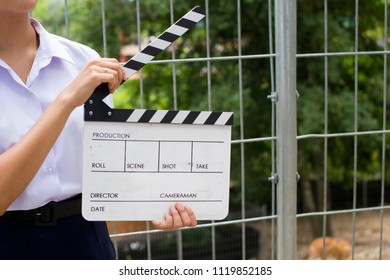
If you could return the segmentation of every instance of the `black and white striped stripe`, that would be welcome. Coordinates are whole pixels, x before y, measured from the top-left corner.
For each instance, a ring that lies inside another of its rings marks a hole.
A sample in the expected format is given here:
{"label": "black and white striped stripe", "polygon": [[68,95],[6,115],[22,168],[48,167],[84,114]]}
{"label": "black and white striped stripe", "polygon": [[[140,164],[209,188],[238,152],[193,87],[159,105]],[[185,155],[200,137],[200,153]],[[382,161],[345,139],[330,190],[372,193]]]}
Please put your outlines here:
{"label": "black and white striped stripe", "polygon": [[179,37],[183,35],[187,31],[198,22],[205,17],[205,12],[199,7],[197,6],[194,8],[172,25],[159,36],[143,49],[123,65],[125,69],[127,77],[129,78],[142,68],[142,67],[148,63],[156,56],[164,50],[170,45]]}
{"label": "black and white striped stripe", "polygon": [[210,125],[233,125],[233,112],[215,112],[207,111],[165,110],[130,109],[132,110],[126,110],[126,114],[118,115],[110,120],[112,121],[134,123],[156,123],[179,124],[187,124]]}

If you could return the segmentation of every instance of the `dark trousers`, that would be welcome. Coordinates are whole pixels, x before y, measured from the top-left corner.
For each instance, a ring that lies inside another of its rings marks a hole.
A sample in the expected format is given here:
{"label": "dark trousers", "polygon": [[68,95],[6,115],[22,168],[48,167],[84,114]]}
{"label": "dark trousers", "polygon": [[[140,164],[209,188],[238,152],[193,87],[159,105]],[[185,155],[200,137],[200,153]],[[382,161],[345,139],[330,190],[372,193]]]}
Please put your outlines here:
{"label": "dark trousers", "polygon": [[81,215],[65,218],[57,221],[57,225],[50,227],[37,227],[27,222],[13,221],[0,216],[0,259],[7,260],[29,260],[33,259],[44,260],[93,260],[97,259],[110,260],[115,259],[115,252],[105,222],[93,222],[87,221]]}

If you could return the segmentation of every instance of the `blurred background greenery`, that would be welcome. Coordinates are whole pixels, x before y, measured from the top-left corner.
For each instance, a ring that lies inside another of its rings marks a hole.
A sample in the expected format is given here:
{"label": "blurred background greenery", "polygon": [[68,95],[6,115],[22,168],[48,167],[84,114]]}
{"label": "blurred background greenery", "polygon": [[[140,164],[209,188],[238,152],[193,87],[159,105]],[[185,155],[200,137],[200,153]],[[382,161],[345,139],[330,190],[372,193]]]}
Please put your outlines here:
{"label": "blurred background greenery", "polygon": [[[122,108],[134,108],[233,111],[235,115],[232,140],[266,137],[271,135],[272,104],[267,97],[272,91],[270,56],[269,28],[274,32],[274,26],[269,27],[268,0],[242,0],[240,14],[241,27],[237,22],[237,1],[208,0],[209,42],[207,46],[205,19],[174,43],[174,58],[179,59],[204,58],[213,57],[208,68],[206,60],[169,62],[173,55],[172,48],[160,54],[156,59],[160,63],[151,63],[143,68],[142,77],[128,81],[114,94],[115,106]],[[327,0],[327,26],[324,20],[324,0],[297,0],[297,54],[313,54],[299,57],[297,62],[298,118],[298,135],[349,132],[388,129],[387,118],[389,112],[384,110],[387,106],[389,64],[385,64],[384,50],[388,50],[389,34],[385,34],[384,0],[359,1],[359,11],[357,19],[354,0]],[[158,35],[195,5],[205,8],[205,1],[188,0],[171,2],[166,0],[105,0],[105,15],[107,42],[106,55],[103,47],[102,14],[101,0],[68,0],[69,35],[65,27],[65,13],[63,1],[51,0],[41,0],[33,14],[49,31],[87,45],[98,51],[102,56],[115,57],[122,61],[130,58],[139,47],[138,42],[146,43]],[[354,167],[354,137],[331,137],[327,143],[327,168],[324,172],[324,138],[310,138],[299,140],[299,194],[298,205],[299,212],[323,210],[323,188],[328,188],[328,209],[345,209],[353,207],[353,188],[355,183],[358,191],[356,207],[379,205],[382,179],[382,134],[358,136],[356,173]],[[247,210],[266,205],[270,213],[272,193],[268,178],[271,173],[271,141],[245,143],[245,161],[241,162],[241,145],[232,144],[231,185],[231,211],[241,212],[241,196],[245,196]],[[242,181],[241,168],[245,165],[245,193],[241,191]],[[379,53],[354,55],[354,50]],[[239,78],[240,60],[242,64],[242,85]],[[386,134],[385,149],[388,153],[389,140]],[[385,168],[386,183],[390,175],[389,169]],[[329,55],[325,64],[324,51],[335,55]],[[237,41],[239,28],[241,32],[241,42]],[[137,24],[137,9],[139,12],[140,25]],[[240,98],[242,102],[242,116],[240,112]],[[241,119],[245,127],[240,128]],[[265,54],[254,58],[249,56]],[[386,166],[390,165],[386,156]],[[241,60],[237,57],[242,52]]]}

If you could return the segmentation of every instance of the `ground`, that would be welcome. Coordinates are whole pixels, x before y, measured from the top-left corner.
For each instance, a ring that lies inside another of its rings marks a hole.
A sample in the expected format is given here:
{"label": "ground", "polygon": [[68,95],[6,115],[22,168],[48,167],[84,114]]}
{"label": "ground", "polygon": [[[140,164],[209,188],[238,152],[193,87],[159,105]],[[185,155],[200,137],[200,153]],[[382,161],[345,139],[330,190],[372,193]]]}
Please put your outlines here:
{"label": "ground", "polygon": [[[380,211],[372,211],[356,213],[355,220],[355,231],[354,244],[352,244],[353,236],[353,217],[352,213],[334,215],[331,217],[334,230],[334,236],[343,238],[350,242],[354,247],[353,252],[355,260],[379,260],[381,255],[381,259],[390,260],[390,210],[384,210],[382,230],[382,244],[380,244],[381,220]],[[299,218],[297,224],[297,259],[305,259],[308,246],[313,238],[311,232],[310,223],[308,218]],[[380,245],[382,251],[380,252]]]}

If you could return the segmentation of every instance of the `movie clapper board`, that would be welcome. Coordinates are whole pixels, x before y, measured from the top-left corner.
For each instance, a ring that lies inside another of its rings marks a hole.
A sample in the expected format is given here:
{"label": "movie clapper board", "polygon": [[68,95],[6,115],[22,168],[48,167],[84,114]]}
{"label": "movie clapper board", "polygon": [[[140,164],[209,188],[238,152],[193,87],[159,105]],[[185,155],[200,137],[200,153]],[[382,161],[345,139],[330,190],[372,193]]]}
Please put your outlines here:
{"label": "movie clapper board", "polygon": [[[84,105],[84,134],[82,214],[88,220],[148,220],[161,219],[173,203],[179,202],[192,208],[197,216],[198,220],[214,220],[223,219],[228,213],[230,166],[231,126],[233,122],[233,112],[223,112],[129,109],[113,109],[102,100],[109,94],[107,84],[101,84]],[[124,65],[129,78],[206,15],[199,7],[195,7],[142,50]]]}

